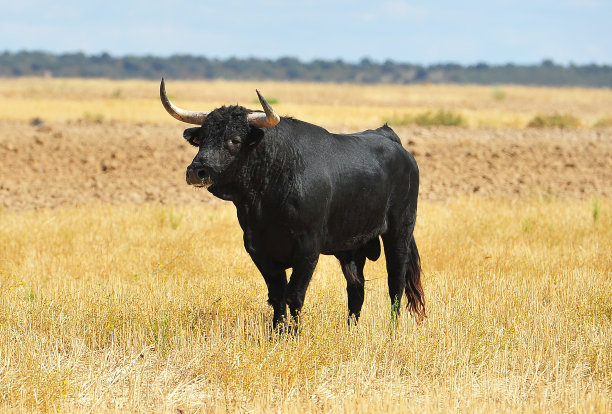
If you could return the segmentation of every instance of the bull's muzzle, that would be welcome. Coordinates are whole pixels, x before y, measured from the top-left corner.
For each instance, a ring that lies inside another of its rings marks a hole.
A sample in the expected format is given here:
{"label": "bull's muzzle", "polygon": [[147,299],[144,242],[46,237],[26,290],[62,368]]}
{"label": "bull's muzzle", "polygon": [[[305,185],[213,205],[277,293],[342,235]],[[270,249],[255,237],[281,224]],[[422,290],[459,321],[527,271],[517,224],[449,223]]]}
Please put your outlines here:
{"label": "bull's muzzle", "polygon": [[186,180],[187,184],[199,187],[204,187],[210,185],[212,182],[209,173],[207,172],[206,168],[199,166],[190,165],[186,171]]}

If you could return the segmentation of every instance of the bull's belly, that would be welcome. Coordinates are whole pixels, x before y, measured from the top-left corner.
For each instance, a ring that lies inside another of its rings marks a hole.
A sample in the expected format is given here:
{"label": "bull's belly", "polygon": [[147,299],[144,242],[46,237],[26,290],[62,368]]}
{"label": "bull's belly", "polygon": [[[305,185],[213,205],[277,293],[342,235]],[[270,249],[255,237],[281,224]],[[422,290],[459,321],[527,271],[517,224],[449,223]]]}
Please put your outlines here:
{"label": "bull's belly", "polygon": [[370,234],[365,234],[346,240],[342,242],[327,244],[321,254],[327,255],[333,255],[337,254],[341,252],[352,251],[362,247],[368,243],[368,242],[377,237],[382,233],[379,232],[374,232]]}
{"label": "bull's belly", "polygon": [[[349,251],[357,249],[363,246],[368,242],[382,234],[386,231],[386,222],[383,222],[376,226],[367,228],[356,231],[356,227],[336,228],[334,232],[319,235],[320,238],[319,243],[315,242],[314,245],[319,245],[320,249],[319,253],[326,255],[333,255],[345,251]],[[305,240],[299,240],[283,231],[275,231],[274,227],[270,227],[262,234],[258,237],[259,243],[253,243],[251,252],[258,256],[262,254],[268,259],[273,261],[286,268],[292,267],[298,247]],[[302,237],[317,239],[318,237],[313,234],[303,234]]]}
{"label": "bull's belly", "polygon": [[274,262],[287,267],[292,267],[293,262],[303,249],[314,248],[318,251],[309,253],[319,253],[327,255],[332,255],[340,252],[358,249],[387,231],[387,218],[386,203],[377,203],[373,205],[355,202],[343,209],[335,209],[331,212],[322,213],[318,222],[315,217],[310,217],[305,221],[304,216],[300,216],[300,223],[282,224],[285,220],[264,220],[265,225],[259,225],[257,230],[250,230],[247,239],[248,251],[256,256],[262,255]]}
{"label": "bull's belly", "polygon": [[350,251],[361,247],[371,240],[386,232],[387,227],[384,219],[375,226],[362,227],[354,226],[352,227],[348,226],[343,228],[335,228],[336,231],[328,233],[324,241],[323,246],[322,253],[329,255],[344,251]]}
{"label": "bull's belly", "polygon": [[[325,239],[322,244],[325,247],[321,250],[325,254],[334,254],[341,251],[347,251],[356,249],[364,245],[369,241],[386,232],[387,228],[387,218],[386,203],[375,203],[368,205],[367,202],[360,202],[357,198],[353,203],[342,210],[338,210],[329,216],[327,222]],[[385,194],[375,194],[377,200],[384,199]]]}

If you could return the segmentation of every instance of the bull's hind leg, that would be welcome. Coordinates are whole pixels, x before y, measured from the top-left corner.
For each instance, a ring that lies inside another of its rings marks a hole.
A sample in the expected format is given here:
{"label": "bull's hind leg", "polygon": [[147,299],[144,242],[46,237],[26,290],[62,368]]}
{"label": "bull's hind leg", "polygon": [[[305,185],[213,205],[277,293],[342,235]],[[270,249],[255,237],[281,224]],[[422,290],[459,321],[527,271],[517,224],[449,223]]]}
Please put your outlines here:
{"label": "bull's hind leg", "polygon": [[388,277],[388,287],[392,310],[392,316],[395,317],[399,314],[399,310],[402,298],[406,285],[405,274],[407,267],[408,254],[407,247],[407,243],[403,243],[403,240],[392,239],[383,235],[383,239]]}
{"label": "bull's hind leg", "polygon": [[404,232],[396,233],[394,232],[383,235],[383,240],[387,266],[389,294],[391,302],[393,318],[398,315],[403,294],[405,291],[408,302],[407,306],[409,310],[419,322],[425,315],[425,311],[423,290],[421,285],[420,276],[421,271],[419,254],[412,233],[413,226],[411,226]]}
{"label": "bull's hind leg", "polygon": [[339,253],[336,255],[341,265],[342,270],[347,282],[347,291],[349,315],[348,320],[349,325],[352,323],[357,323],[364,300],[364,277],[363,270],[365,263],[366,256],[364,252],[360,250]]}

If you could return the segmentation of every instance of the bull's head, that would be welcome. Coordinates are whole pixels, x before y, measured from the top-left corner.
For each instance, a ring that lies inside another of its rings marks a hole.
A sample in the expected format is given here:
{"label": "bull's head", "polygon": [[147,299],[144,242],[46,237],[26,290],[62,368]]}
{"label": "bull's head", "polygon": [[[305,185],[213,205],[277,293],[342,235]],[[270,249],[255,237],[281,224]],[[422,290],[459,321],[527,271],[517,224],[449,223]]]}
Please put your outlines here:
{"label": "bull's head", "polygon": [[264,112],[254,112],[240,106],[221,107],[209,113],[205,112],[190,111],[179,108],[170,101],[165,90],[165,84],[162,77],[160,88],[160,97],[163,105],[170,115],[183,122],[199,125],[198,127],[186,129],[183,134],[184,138],[191,144],[198,147],[199,151],[191,164],[187,167],[186,178],[188,184],[201,187],[214,184],[224,176],[237,159],[248,151],[250,146],[258,141],[262,136],[260,128],[266,128],[275,126],[280,122],[280,118],[260,93],[256,91]]}

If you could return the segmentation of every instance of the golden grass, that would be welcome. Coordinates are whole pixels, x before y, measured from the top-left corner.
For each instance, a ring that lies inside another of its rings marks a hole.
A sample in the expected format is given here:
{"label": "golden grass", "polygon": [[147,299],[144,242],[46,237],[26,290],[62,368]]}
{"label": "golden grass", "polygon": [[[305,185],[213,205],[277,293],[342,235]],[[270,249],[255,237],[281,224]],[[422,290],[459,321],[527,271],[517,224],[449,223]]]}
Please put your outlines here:
{"label": "golden grass", "polygon": [[20,411],[169,411],[378,412],[611,412],[612,384],[612,200],[584,201],[533,199],[518,201],[467,198],[440,203],[421,202],[416,237],[421,251],[429,317],[418,327],[404,313],[396,330],[391,326],[383,259],[367,265],[366,302],[358,329],[347,329],[344,281],[335,259],[322,258],[306,298],[302,332],[295,337],[277,337],[269,333],[271,311],[266,304],[265,284],[241,246],[241,234],[231,206],[168,207],[164,206],[101,206],[21,212],[0,211],[0,409]]}
{"label": "golden grass", "polygon": [[[518,86],[407,85],[363,85],[229,81],[176,81],[168,78],[167,89],[172,99],[184,108],[208,110],[226,104],[239,104],[256,109],[254,89],[258,88],[266,96],[278,99],[275,109],[282,115],[289,115],[336,130],[342,131],[369,128],[389,120],[418,115],[428,111],[451,110],[465,117],[467,126],[476,127],[525,127],[535,116],[558,113],[569,114],[579,118],[583,127],[590,127],[612,115],[612,89],[522,87]],[[159,82],[139,80],[105,80],[21,78],[17,79],[0,79],[0,119],[29,120],[37,116],[48,121],[65,121],[85,118],[142,122],[176,122],[164,112],[158,97]]]}

